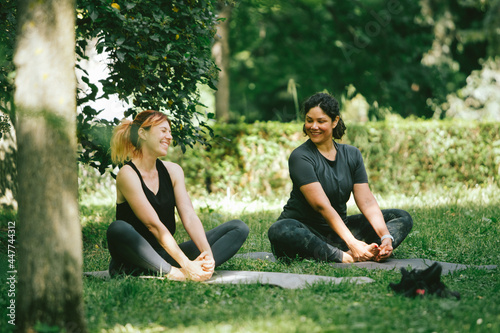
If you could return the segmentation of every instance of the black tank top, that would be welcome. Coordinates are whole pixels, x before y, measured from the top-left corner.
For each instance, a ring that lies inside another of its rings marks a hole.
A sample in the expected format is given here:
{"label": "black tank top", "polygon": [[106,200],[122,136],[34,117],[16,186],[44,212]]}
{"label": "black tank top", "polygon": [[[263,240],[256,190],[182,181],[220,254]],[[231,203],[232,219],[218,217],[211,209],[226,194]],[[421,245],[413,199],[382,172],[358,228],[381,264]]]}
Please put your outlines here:
{"label": "black tank top", "polygon": [[[148,200],[158,215],[162,223],[165,225],[172,235],[174,235],[176,229],[174,209],[175,207],[175,198],[171,179],[167,169],[161,160],[157,160],[156,164],[159,180],[159,188],[156,195],[147,187],[137,167],[130,161],[126,164],[131,166],[137,173],[141,182],[143,190]],[[154,248],[161,247],[160,246],[155,237],[135,214],[127,201],[116,205],[116,219],[125,221],[133,226],[135,230],[141,234]]]}

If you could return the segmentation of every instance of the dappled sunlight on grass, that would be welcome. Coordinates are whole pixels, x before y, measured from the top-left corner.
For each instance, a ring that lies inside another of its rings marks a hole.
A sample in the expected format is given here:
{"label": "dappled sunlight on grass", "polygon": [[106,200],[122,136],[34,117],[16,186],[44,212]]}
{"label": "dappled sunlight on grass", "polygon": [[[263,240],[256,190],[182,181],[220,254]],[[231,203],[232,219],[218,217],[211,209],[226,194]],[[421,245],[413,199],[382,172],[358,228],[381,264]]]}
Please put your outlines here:
{"label": "dappled sunlight on grass", "polygon": [[[292,290],[260,285],[222,285],[137,279],[131,277],[106,281],[93,278],[84,278],[85,309],[90,331],[103,333],[140,332],[274,332],[364,332],[371,330],[426,332],[464,331],[476,332],[500,330],[500,307],[498,270],[482,270],[471,268],[441,277],[449,289],[461,292],[461,301],[434,298],[410,299],[395,295],[387,289],[390,282],[398,282],[402,277],[398,271],[371,270],[355,267],[340,269],[329,264],[306,260],[287,263],[233,258],[217,269],[227,270],[275,272],[344,277],[364,276],[373,279],[373,283],[362,285],[348,284],[317,284],[302,290]],[[500,192],[497,186],[490,185],[481,187],[436,188],[431,191],[412,194],[375,194],[381,208],[401,208],[409,211],[414,220],[414,226],[408,237],[394,252],[395,258],[424,258],[470,265],[500,264]],[[195,209],[207,230],[233,218],[241,218],[250,228],[249,237],[238,253],[271,251],[266,231],[279,215],[288,197],[274,198],[233,195],[214,195],[192,198]],[[114,218],[114,203],[103,204],[90,199],[80,204],[84,244],[84,271],[107,269],[109,258],[105,236],[107,226]],[[180,226],[174,238],[180,241],[187,239],[187,233]],[[357,213],[355,205],[352,201],[349,205],[349,214]],[[389,317],[391,321],[372,319]]]}
{"label": "dappled sunlight on grass", "polygon": [[286,203],[287,197],[275,197],[257,196],[257,197],[234,195],[224,195],[226,196],[216,195],[207,196],[199,198],[193,198],[193,205],[198,209],[203,211],[206,210],[219,211],[227,213],[239,213],[237,214],[253,213],[265,211],[280,211]]}
{"label": "dappled sunlight on grass", "polygon": [[[85,285],[85,296],[90,330],[111,333],[132,332],[336,332],[365,332],[371,330],[413,332],[466,332],[494,331],[500,328],[498,295],[490,292],[499,286],[499,278],[491,272],[469,270],[450,276],[443,276],[441,281],[462,293],[462,300],[431,298],[411,299],[395,295],[387,289],[389,282],[397,282],[401,277],[395,272],[373,272],[374,283],[361,285],[349,284],[332,285],[319,283],[305,289],[291,290],[255,284],[245,285],[212,285],[131,278],[104,281],[87,279]],[[363,271],[358,270],[357,275],[363,275]],[[390,316],[390,321],[382,320]]]}
{"label": "dappled sunlight on grass", "polygon": [[[413,194],[401,193],[373,193],[381,208],[430,208],[438,206],[452,205],[461,206],[487,206],[496,204],[500,204],[500,186],[493,184],[482,186],[476,186],[472,188],[464,186],[451,188],[436,186],[427,191],[418,192]],[[266,211],[275,211],[279,214],[289,198],[282,195],[276,197],[244,195],[225,195],[215,194],[201,197],[191,198],[196,209],[203,211],[214,211],[234,214],[255,213]],[[352,196],[347,204],[350,214],[359,213]]]}
{"label": "dappled sunlight on grass", "polygon": [[414,194],[395,193],[379,195],[375,194],[381,208],[386,208],[395,206],[402,207],[422,208],[448,205],[467,206],[486,206],[500,203],[500,186],[493,184],[489,184],[484,186],[479,186],[472,187],[460,186],[452,188],[434,186],[434,188],[424,192],[418,192]]}
{"label": "dappled sunlight on grass", "polygon": [[[324,331],[321,326],[305,316],[301,316],[297,317],[290,313],[278,316],[259,318],[255,318],[248,320],[236,318],[230,319],[224,322],[211,323],[211,322],[194,325],[182,325],[174,328],[151,324],[145,327],[128,324],[124,325],[117,325],[111,329],[107,330],[103,330],[100,332],[113,333],[146,333],[167,332],[190,333],[225,333],[250,332],[254,333],[283,332],[320,332]],[[343,329],[347,329],[347,325],[343,325]]]}

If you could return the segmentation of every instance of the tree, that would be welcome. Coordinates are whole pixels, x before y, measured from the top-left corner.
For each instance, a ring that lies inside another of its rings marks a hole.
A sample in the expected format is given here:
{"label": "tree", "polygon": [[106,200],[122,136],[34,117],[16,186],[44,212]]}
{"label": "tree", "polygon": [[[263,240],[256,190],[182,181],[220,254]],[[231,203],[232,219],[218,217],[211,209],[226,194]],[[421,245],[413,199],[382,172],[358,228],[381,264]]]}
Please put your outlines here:
{"label": "tree", "polygon": [[0,153],[0,207],[15,208],[17,204],[15,200],[17,189],[16,153],[17,147],[15,140],[15,135],[11,121],[16,119],[9,116],[13,113],[13,78],[14,66],[12,60],[15,37],[16,15],[16,2],[9,0],[5,0],[0,7],[0,48]]}
{"label": "tree", "polygon": [[[111,75],[100,82],[103,86],[104,94],[97,97],[97,89],[93,87],[78,101],[79,106],[89,100],[95,100],[117,93],[120,99],[131,102],[134,106],[125,112],[125,116],[132,116],[144,109],[155,109],[171,115],[174,145],[180,145],[183,150],[197,143],[208,144],[206,132],[213,134],[206,120],[215,116],[198,111],[197,106],[201,105],[199,100],[198,83],[206,84],[214,90],[217,79],[217,69],[211,57],[211,48],[216,30],[216,18],[214,8],[215,0],[197,0],[181,1],[148,0],[111,2],[111,0],[79,0],[77,20],[77,53],[79,58],[84,58],[88,39],[97,38],[97,53],[107,52],[109,59],[108,67]],[[111,163],[108,152],[111,128],[118,120],[111,121],[96,119],[101,110],[95,110],[87,105],[78,116],[78,135],[82,148],[80,160],[93,166],[104,172]],[[83,80],[89,82],[84,74]]]}
{"label": "tree", "polygon": [[[77,105],[83,105],[88,101],[94,101],[115,94],[125,101],[133,103],[133,107],[126,111],[123,117],[133,116],[144,108],[156,109],[170,114],[173,124],[174,145],[180,145],[184,151],[198,142],[208,146],[212,132],[207,121],[215,115],[201,111],[197,83],[205,84],[214,89],[217,81],[217,69],[211,57],[211,48],[216,30],[215,0],[166,1],[162,0],[122,0],[119,4],[110,0],[77,0],[77,16],[76,27],[77,37],[77,61],[87,58],[85,52],[88,41],[96,38],[98,53],[107,52],[110,60],[108,64],[111,75],[103,81],[104,93],[100,95],[96,86],[90,83],[88,76],[84,71],[82,81],[89,83],[89,89],[78,93]],[[100,111],[86,105],[77,116],[77,129],[79,160],[96,168],[103,174],[110,165],[109,142],[112,128],[119,120],[99,119]],[[3,0],[0,9],[0,109],[14,121],[13,94],[14,67],[12,60],[16,26],[16,0]],[[0,170],[15,170],[15,151],[6,155],[5,160],[0,160]],[[0,196],[10,193],[17,193],[16,188],[9,188],[13,182],[3,180],[0,185]],[[8,133],[8,117],[0,113],[0,132]],[[4,180],[15,179],[16,175],[11,173]]]}
{"label": "tree", "polygon": [[403,115],[415,114],[420,115],[425,112],[426,100],[432,93],[428,86],[433,78],[430,71],[419,62],[423,54],[432,44],[432,29],[422,20],[418,1],[385,1],[379,0],[363,1],[311,0],[264,1],[254,0],[239,3],[232,13],[230,46],[232,51],[231,76],[238,77],[231,86],[231,96],[232,110],[237,110],[251,118],[289,120],[297,118],[292,94],[286,92],[290,80],[296,83],[299,100],[303,100],[311,94],[326,89],[338,97],[344,94],[347,86],[352,85],[373,105],[376,101],[379,105],[393,108]]}
{"label": "tree", "polygon": [[250,120],[280,119],[286,121],[295,118],[293,97],[287,90],[288,82],[295,82],[299,99],[303,100],[312,93],[326,89],[338,97],[348,94],[346,87],[355,86],[356,92],[363,95],[371,106],[369,114],[376,115],[377,104],[403,116],[411,115],[429,118],[437,115],[436,108],[447,101],[447,95],[464,86],[467,75],[481,68],[480,59],[498,54],[500,37],[498,33],[500,6],[498,0],[472,0],[462,1],[440,0],[369,0],[357,1],[321,0],[248,0],[238,4],[232,12],[231,21],[230,47],[232,52],[230,69],[231,79],[231,110],[245,116]]}
{"label": "tree", "polygon": [[9,0],[4,0],[0,9],[0,26],[3,26],[0,30],[0,113],[0,138],[2,137],[2,133],[8,132],[8,116],[11,112],[13,95],[13,84],[11,74],[13,71],[12,57],[15,37],[16,13],[16,5],[15,1]]}
{"label": "tree", "polygon": [[75,34],[75,0],[18,0],[18,17],[17,44],[13,60],[17,70],[15,81],[16,92],[14,97],[17,116],[16,129],[18,141],[19,221],[19,282],[17,322],[21,332],[37,331],[38,325],[56,326],[69,332],[86,332],[83,312],[82,291],[82,241],[78,214],[77,193],[78,189],[76,149],[76,123]]}
{"label": "tree", "polygon": [[229,67],[230,58],[229,41],[229,22],[231,14],[232,5],[227,4],[225,0],[219,0],[218,3],[219,19],[219,23],[217,27],[217,35],[212,50],[212,54],[215,60],[216,65],[220,70],[218,77],[217,91],[215,93],[215,107],[217,120],[222,121],[227,121],[230,117],[229,113],[230,107],[230,90]]}
{"label": "tree", "polygon": [[485,19],[485,23],[486,33],[488,41],[488,53],[489,57],[494,58],[500,56],[500,34],[498,33],[500,28],[500,0],[490,0],[490,7],[488,11]]}
{"label": "tree", "polygon": [[440,118],[455,112],[447,112],[451,105],[449,99],[456,99],[455,93],[461,94],[461,87],[472,82],[467,77],[479,71],[488,57],[495,57],[495,50],[498,44],[498,36],[497,29],[499,25],[498,12],[500,8],[498,0],[489,1],[475,0],[466,1],[436,0],[426,0],[421,2],[422,9],[425,14],[425,18],[432,23],[434,30],[434,40],[431,48],[425,55],[422,61],[426,66],[434,70],[436,79],[431,87],[434,93],[429,102],[431,108],[434,112],[434,118]]}

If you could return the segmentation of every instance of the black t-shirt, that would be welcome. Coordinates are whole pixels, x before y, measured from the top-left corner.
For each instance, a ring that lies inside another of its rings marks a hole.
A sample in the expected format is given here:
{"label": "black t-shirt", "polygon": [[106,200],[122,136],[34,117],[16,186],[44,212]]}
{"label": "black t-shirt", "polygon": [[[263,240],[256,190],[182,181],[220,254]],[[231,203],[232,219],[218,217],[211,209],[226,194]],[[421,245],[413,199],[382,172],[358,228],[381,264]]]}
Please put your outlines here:
{"label": "black t-shirt", "polygon": [[349,145],[334,143],[337,150],[336,158],[333,162],[323,156],[312,141],[308,140],[293,151],[289,158],[289,171],[293,186],[290,197],[281,214],[279,220],[288,218],[295,219],[314,228],[321,233],[331,232],[331,229],[323,217],[311,207],[300,190],[301,186],[315,182],[319,182],[330,201],[332,206],[345,222],[347,215],[347,202],[350,197],[354,184],[369,182],[361,154],[358,148]]}
{"label": "black t-shirt", "polygon": [[[162,161],[158,160],[156,162],[156,167],[158,171],[159,181],[159,189],[156,195],[149,189],[143,180],[139,171],[131,161],[127,163],[129,165],[135,170],[139,177],[145,194],[148,200],[158,215],[161,222],[165,225],[172,235],[174,235],[176,229],[175,218],[175,197],[173,187],[169,173]],[[140,234],[155,248],[161,247],[152,233],[147,228],[144,224],[135,214],[127,201],[116,205],[116,220],[122,220],[132,225],[136,231]]]}

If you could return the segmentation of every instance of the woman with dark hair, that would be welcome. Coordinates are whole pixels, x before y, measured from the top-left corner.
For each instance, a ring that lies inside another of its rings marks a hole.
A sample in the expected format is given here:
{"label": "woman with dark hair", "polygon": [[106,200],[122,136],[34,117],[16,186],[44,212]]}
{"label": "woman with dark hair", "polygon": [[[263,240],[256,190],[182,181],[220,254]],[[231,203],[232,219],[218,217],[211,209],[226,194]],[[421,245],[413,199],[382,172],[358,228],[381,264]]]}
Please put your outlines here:
{"label": "woman with dark hair", "polygon": [[[246,224],[239,220],[229,221],[205,233],[202,223],[195,212],[185,186],[183,169],[175,163],[162,161],[158,158],[166,155],[172,139],[170,122],[166,115],[157,111],[147,110],[138,114],[133,121],[123,120],[114,130],[111,143],[111,159],[118,164],[123,164],[116,177],[116,190],[117,194],[116,219],[107,229],[107,238],[111,259],[109,270],[111,276],[122,274],[140,275],[145,274],[165,275],[168,279],[201,281],[211,278],[214,268],[231,258],[240,248],[248,236],[249,230]],[[184,227],[192,240],[178,245],[173,237],[176,227],[174,211],[176,207]]]}
{"label": "woman with dark hair", "polygon": [[[341,139],[346,129],[340,115],[338,102],[330,94],[318,93],[309,98],[304,104],[305,122],[303,130],[309,139],[293,151],[289,158],[289,169],[293,187],[290,197],[279,218],[270,228],[268,234],[273,253],[279,258],[306,258],[332,262],[383,261],[391,255],[393,250],[405,239],[412,227],[412,218],[407,212],[397,209],[381,210],[368,185],[368,178],[360,151],[352,146],[338,143],[333,139]],[[347,216],[347,202],[352,194],[361,213],[357,215]]]}

